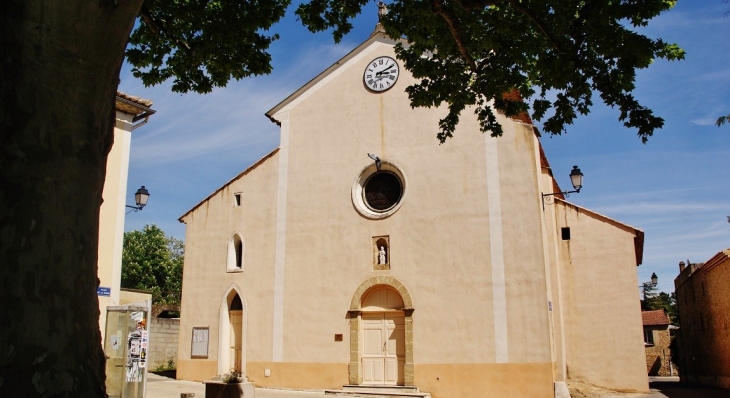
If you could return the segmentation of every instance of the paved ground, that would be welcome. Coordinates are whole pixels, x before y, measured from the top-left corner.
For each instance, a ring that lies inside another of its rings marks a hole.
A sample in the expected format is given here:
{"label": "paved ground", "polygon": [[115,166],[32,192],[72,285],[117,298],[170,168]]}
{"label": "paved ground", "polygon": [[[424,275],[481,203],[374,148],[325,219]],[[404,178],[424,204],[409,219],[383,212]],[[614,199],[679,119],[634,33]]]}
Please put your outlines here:
{"label": "paved ground", "polygon": [[653,394],[658,394],[649,396],[652,397],[683,398],[726,398],[730,397],[730,390],[713,388],[701,386],[689,386],[679,383],[677,378],[650,378],[650,388]]}
{"label": "paved ground", "polygon": [[[181,393],[194,393],[196,398],[205,398],[205,388],[203,383],[171,379],[150,373],[148,373],[147,391],[146,398],[180,398]],[[269,389],[257,388],[255,394],[256,398],[325,398],[324,391],[298,390],[291,390]]]}
{"label": "paved ground", "polygon": [[[571,384],[571,393],[574,398],[730,398],[730,391],[699,386],[689,386],[679,383],[677,378],[650,378],[650,394],[636,394],[618,393],[582,385]],[[180,393],[194,393],[196,398],[205,398],[205,389],[203,383],[178,380],[168,378],[149,373],[146,398],[180,398]],[[322,390],[289,390],[256,388],[256,398],[325,398]]]}
{"label": "paved ground", "polygon": [[570,391],[573,398],[730,398],[730,391],[726,390],[707,387],[681,384],[678,377],[649,377],[650,394],[619,393],[582,384],[569,382]]}

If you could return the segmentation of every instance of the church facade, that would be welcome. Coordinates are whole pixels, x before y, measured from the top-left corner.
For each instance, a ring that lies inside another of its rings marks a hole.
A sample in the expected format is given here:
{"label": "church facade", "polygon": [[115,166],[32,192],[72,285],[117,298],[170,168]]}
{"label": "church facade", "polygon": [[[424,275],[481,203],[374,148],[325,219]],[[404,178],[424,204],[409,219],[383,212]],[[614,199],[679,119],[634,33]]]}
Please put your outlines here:
{"label": "church facade", "polygon": [[445,109],[412,109],[403,88],[417,81],[395,59],[392,40],[377,31],[371,38],[269,111],[266,115],[282,129],[280,146],[223,186],[179,218],[187,226],[177,378],[200,381],[235,370],[259,387],[341,389],[348,384],[362,387],[411,386],[434,397],[566,396],[569,378],[620,390],[647,391],[641,315],[638,301],[636,268],[641,262],[644,232],[563,200],[562,195],[542,196],[559,190],[532,124],[499,116],[505,135],[497,139],[481,133],[476,119],[467,109],[453,138],[441,146],[433,136]]}

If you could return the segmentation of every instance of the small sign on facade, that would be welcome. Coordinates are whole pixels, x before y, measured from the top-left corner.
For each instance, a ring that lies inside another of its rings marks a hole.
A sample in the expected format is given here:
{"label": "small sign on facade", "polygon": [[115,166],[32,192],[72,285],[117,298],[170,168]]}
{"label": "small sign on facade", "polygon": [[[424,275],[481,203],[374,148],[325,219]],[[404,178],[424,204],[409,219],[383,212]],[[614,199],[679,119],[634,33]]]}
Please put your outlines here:
{"label": "small sign on facade", "polygon": [[208,358],[209,327],[193,327],[192,333],[191,350],[191,358]]}
{"label": "small sign on facade", "polygon": [[97,287],[97,295],[100,296],[110,297],[111,288],[109,287],[104,287],[101,286]]}

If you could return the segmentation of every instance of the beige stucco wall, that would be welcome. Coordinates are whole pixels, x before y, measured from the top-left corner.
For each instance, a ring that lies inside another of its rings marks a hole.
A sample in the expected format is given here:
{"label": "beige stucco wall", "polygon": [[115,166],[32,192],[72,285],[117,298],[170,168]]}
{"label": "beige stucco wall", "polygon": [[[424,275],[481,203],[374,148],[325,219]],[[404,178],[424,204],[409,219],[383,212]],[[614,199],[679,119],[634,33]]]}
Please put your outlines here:
{"label": "beige stucco wall", "polygon": [[566,204],[558,200],[555,206],[557,228],[570,227],[571,240],[558,240],[558,252],[561,260],[560,265],[568,378],[590,382],[600,386],[614,389],[644,391],[648,390],[643,339],[643,329],[637,288],[636,257],[634,246],[634,231],[603,217]]}
{"label": "beige stucco wall", "polygon": [[[498,116],[506,132],[500,139],[484,136],[470,111],[465,111],[454,138],[440,146],[435,138],[439,119],[445,114],[443,109],[412,109],[403,88],[416,81],[403,69],[394,89],[377,95],[366,91],[361,80],[367,62],[381,55],[394,56],[391,44],[384,40],[358,50],[301,95],[274,109],[272,117],[281,124],[281,149],[223,187],[183,217],[187,227],[178,377],[199,381],[218,374],[220,305],[232,288],[240,294],[243,302],[246,375],[257,385],[299,388],[336,388],[348,383],[351,340],[350,304],[359,286],[373,276],[386,275],[402,283],[412,300],[412,346],[415,385],[437,397],[478,397],[487,391],[498,396],[553,396],[553,380],[565,380],[558,373],[563,348],[555,348],[556,320],[548,305],[561,278],[556,270],[560,261],[595,261],[587,249],[579,249],[573,258],[558,255],[554,216],[548,221],[543,210],[540,193],[548,182],[540,168],[538,142],[530,126]],[[401,208],[387,219],[371,220],[355,211],[350,190],[363,169],[373,164],[366,154],[373,153],[398,167],[405,176],[406,193]],[[236,231],[245,239],[243,272],[226,273],[227,243]],[[209,358],[191,359],[191,328],[210,327]],[[390,237],[389,270],[374,270],[372,239],[376,236]],[[612,225],[590,239],[613,250],[629,241],[627,232]],[[626,285],[635,284],[635,270],[627,263]],[[630,315],[621,313],[616,321],[633,323]],[[234,206],[234,194],[241,192],[241,207]],[[574,222],[578,228],[593,228],[581,219]],[[592,266],[600,271],[605,263],[603,259]],[[574,271],[568,266],[564,272],[572,279]],[[643,364],[643,345],[637,359]],[[335,341],[335,334],[343,334],[343,341]],[[637,340],[641,343],[640,317]],[[633,254],[633,240],[626,249]],[[636,299],[635,286],[629,297]]]}
{"label": "beige stucco wall", "polygon": [[101,287],[110,287],[110,296],[98,296],[100,313],[99,323],[103,340],[105,335],[106,317],[106,307],[120,304],[119,300],[121,275],[121,263],[123,242],[125,206],[132,124],[133,115],[122,112],[116,110],[116,123],[114,129],[114,143],[108,155],[105,181],[102,196],[103,202],[100,208],[99,217],[98,276]]}
{"label": "beige stucco wall", "polygon": [[[549,276],[546,290],[546,294],[550,316],[549,320],[551,341],[550,348],[553,354],[553,373],[555,381],[567,382],[567,374],[565,344],[564,311],[566,311],[562,297],[562,275],[560,254],[558,248],[559,230],[555,216],[554,196],[545,199],[541,196],[541,207],[543,212],[541,217],[543,232],[542,240],[544,252],[544,260],[546,272]],[[553,178],[550,174],[550,168],[542,167],[540,174],[540,195],[554,193]],[[536,159],[539,168],[540,160]]]}
{"label": "beige stucco wall", "polygon": [[[486,160],[486,142],[497,147],[501,192],[493,194],[502,204],[502,236],[507,286],[508,353],[510,362],[548,362],[545,297],[535,293],[545,289],[541,246],[523,243],[540,241],[538,197],[534,164],[533,134],[531,128],[500,118],[507,132],[499,140],[483,136],[473,118],[464,117],[453,139],[441,146],[434,137],[442,111],[412,109],[402,88],[416,81],[403,73],[395,88],[383,94],[371,94],[362,88],[362,73],[370,59],[383,55],[394,56],[390,45],[378,45],[290,111],[276,116],[289,121],[288,194],[287,202],[284,335],[285,358],[294,361],[316,358],[323,361],[347,361],[346,353],[340,350],[323,351],[312,339],[331,346],[332,334],[347,331],[344,317],[348,302],[357,286],[372,275],[371,236],[390,235],[392,268],[387,273],[401,281],[412,293],[415,307],[414,356],[417,363],[478,363],[495,361],[494,318],[492,311],[492,279]],[[372,222],[354,211],[349,188],[362,169],[373,162],[366,155],[371,152],[396,165],[406,174],[407,193],[403,206],[390,218]],[[302,310],[328,308],[326,319],[306,325],[290,321],[302,316]],[[453,323],[456,336],[445,335],[441,329],[417,326]]]}
{"label": "beige stucco wall", "polygon": [[119,305],[125,305],[132,304],[145,303],[152,299],[152,294],[147,292],[142,291],[123,289],[125,290],[120,289],[119,298]]}
{"label": "beige stucco wall", "polygon": [[[219,315],[221,304],[231,288],[238,291],[244,307],[244,322],[248,321],[252,326],[246,328],[248,358],[270,359],[271,353],[272,298],[274,250],[275,238],[275,204],[278,154],[274,154],[271,158],[225,187],[186,218],[186,248],[178,356],[178,378],[198,381],[210,378],[217,374]],[[226,272],[227,245],[234,233],[239,233],[245,244],[243,266],[243,272]],[[209,359],[191,359],[192,327],[210,327]],[[235,206],[234,193],[241,193],[241,207]],[[254,300],[257,305],[248,305],[249,300]]]}

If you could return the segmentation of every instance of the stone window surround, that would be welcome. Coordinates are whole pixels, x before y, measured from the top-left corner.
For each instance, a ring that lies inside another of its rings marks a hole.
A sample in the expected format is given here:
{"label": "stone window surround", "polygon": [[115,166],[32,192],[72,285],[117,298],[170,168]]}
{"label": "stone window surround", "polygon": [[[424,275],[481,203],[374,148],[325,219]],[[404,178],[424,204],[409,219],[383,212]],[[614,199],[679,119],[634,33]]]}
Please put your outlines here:
{"label": "stone window surround", "polygon": [[412,315],[414,311],[411,295],[403,283],[397,279],[386,275],[378,275],[368,279],[359,286],[354,293],[348,313],[350,321],[350,362],[348,366],[349,380],[349,384],[354,385],[361,385],[363,380],[362,371],[362,363],[360,355],[360,339],[362,316],[362,298],[368,291],[377,286],[389,286],[395,290],[400,294],[404,304],[403,313],[404,311],[405,351],[404,376],[404,386],[414,386],[413,338],[413,322]]}
{"label": "stone window surround", "polygon": [[[226,272],[229,273],[238,273],[243,272],[244,266],[245,244],[242,233],[237,231],[232,234],[227,243]],[[240,253],[235,245],[240,244]]]}
{"label": "stone window surround", "polygon": [[[392,162],[382,160],[380,170],[379,170],[375,164],[371,164],[363,168],[353,183],[351,190],[351,200],[356,211],[362,216],[368,219],[377,220],[386,218],[396,213],[406,199],[408,182],[406,177],[399,166]],[[400,199],[394,206],[385,211],[375,211],[365,204],[363,196],[365,183],[367,182],[368,178],[379,171],[384,171],[390,172],[400,179],[402,191]]]}

